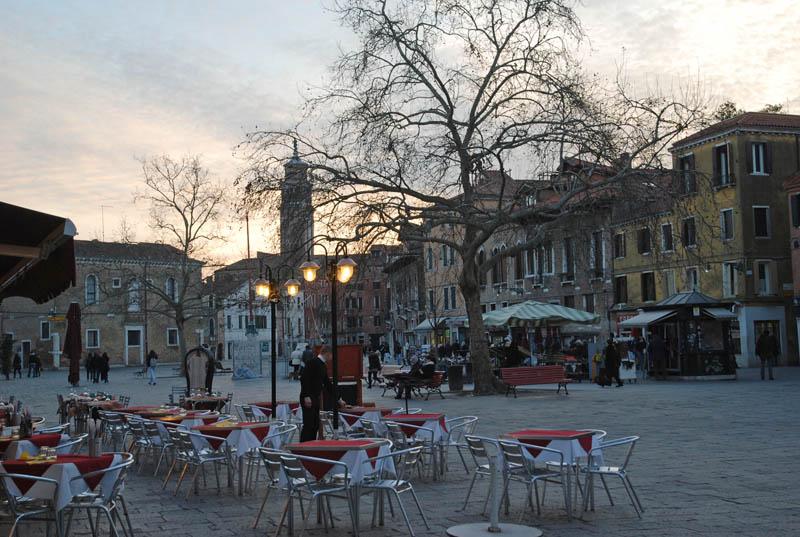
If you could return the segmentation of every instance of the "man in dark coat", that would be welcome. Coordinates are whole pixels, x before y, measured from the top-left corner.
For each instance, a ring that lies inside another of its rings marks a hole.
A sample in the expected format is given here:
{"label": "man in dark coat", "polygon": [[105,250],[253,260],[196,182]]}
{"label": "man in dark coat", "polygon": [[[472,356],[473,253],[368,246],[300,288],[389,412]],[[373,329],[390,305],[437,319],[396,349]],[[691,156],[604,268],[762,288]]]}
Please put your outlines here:
{"label": "man in dark coat", "polygon": [[768,367],[769,379],[774,381],[773,370],[773,363],[780,352],[779,344],[777,338],[769,332],[766,328],[759,337],[756,343],[756,355],[761,359],[761,380],[765,380],[765,365]]}
{"label": "man in dark coat", "polygon": [[656,332],[651,335],[649,347],[650,356],[652,360],[655,371],[655,375],[658,380],[666,380],[666,369],[667,351],[665,343],[659,332]]}
{"label": "man in dark coat", "polygon": [[372,388],[373,381],[378,385],[378,376],[381,369],[381,357],[380,352],[376,350],[372,352],[368,355],[368,388]]}
{"label": "man in dark coat", "polygon": [[617,387],[621,387],[624,385],[620,378],[619,368],[620,370],[620,358],[618,350],[614,341],[610,338],[608,341],[605,351],[605,360],[607,376],[607,382],[610,386],[612,380],[617,379]]}
{"label": "man in dark coat", "polygon": [[319,355],[307,361],[300,377],[301,388],[299,397],[302,408],[303,424],[300,438],[301,442],[311,441],[317,439],[320,426],[320,412],[323,400],[322,394],[323,390],[332,390],[332,384],[327,374],[326,361],[331,358],[331,351],[329,346],[325,345],[320,350]]}
{"label": "man in dark coat", "polygon": [[207,356],[205,384],[206,391],[211,394],[213,390],[213,378],[214,380],[216,362],[214,358],[209,354],[211,353],[206,352]]}

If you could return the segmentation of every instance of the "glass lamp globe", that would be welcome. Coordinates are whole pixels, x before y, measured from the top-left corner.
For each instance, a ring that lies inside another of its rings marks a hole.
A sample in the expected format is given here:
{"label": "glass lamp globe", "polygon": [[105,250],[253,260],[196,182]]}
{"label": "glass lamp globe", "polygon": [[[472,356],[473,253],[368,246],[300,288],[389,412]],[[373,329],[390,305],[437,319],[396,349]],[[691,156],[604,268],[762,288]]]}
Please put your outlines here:
{"label": "glass lamp globe", "polygon": [[303,278],[308,282],[312,282],[316,280],[318,269],[319,271],[320,267],[316,262],[312,261],[305,261],[300,267],[301,272],[302,270]]}
{"label": "glass lamp globe", "polygon": [[355,269],[357,265],[355,261],[348,257],[344,257],[346,258],[341,259],[337,264],[336,276],[339,282],[343,283],[347,283],[351,279],[355,273]]}
{"label": "glass lamp globe", "polygon": [[299,281],[295,279],[288,279],[284,285],[286,289],[287,294],[291,297],[295,296],[299,293],[300,289],[300,285],[301,285]]}
{"label": "glass lamp globe", "polygon": [[269,297],[271,291],[269,282],[262,278],[258,278],[254,283],[255,295],[262,297]]}

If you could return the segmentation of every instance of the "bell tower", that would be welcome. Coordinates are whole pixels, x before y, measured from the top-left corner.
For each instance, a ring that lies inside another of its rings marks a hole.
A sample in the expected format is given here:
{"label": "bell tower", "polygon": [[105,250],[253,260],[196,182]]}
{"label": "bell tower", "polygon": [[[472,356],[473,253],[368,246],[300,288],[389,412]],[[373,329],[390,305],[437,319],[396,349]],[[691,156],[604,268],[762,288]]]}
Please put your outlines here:
{"label": "bell tower", "polygon": [[285,260],[292,262],[302,259],[313,238],[313,220],[312,187],[308,175],[308,164],[299,157],[297,143],[295,139],[293,155],[284,166],[285,174],[281,192],[280,221],[280,246],[281,254]]}

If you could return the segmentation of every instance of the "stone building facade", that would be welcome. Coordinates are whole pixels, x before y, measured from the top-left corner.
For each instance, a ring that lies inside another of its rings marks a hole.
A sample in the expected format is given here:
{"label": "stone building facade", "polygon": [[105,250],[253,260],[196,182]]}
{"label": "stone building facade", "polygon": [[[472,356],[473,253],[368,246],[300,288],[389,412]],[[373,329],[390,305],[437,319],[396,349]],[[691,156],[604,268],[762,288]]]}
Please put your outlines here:
{"label": "stone building facade", "polygon": [[192,317],[183,328],[186,346],[192,346],[207,342],[209,325],[202,296],[201,263],[190,259],[184,272],[181,252],[168,245],[153,243],[122,243],[75,240],[76,285],[49,302],[38,304],[24,298],[9,298],[0,303],[0,332],[13,334],[14,348],[25,355],[35,349],[46,367],[69,365],[61,362],[61,351],[66,328],[65,314],[71,302],[77,302],[81,308],[81,325],[84,356],[89,352],[108,353],[112,364],[141,366],[149,349],[155,349],[162,362],[179,362],[181,348],[179,330],[169,315],[169,310],[159,293],[153,292],[156,287],[168,296],[181,297],[181,286],[189,285],[191,298],[185,300],[186,314]]}

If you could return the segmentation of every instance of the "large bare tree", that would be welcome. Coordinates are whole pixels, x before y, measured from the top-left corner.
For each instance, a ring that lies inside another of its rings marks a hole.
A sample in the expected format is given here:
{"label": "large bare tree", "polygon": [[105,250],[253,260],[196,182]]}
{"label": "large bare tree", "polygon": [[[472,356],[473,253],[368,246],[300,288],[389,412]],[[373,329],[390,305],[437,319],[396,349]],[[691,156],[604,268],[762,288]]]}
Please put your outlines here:
{"label": "large bare tree", "polygon": [[157,299],[152,303],[148,302],[148,311],[166,316],[174,322],[178,332],[180,353],[182,358],[186,353],[185,323],[210,314],[206,298],[207,293],[203,286],[202,270],[209,258],[209,245],[222,238],[218,231],[219,220],[226,199],[224,186],[210,175],[198,156],[184,157],[177,160],[167,156],[159,156],[141,161],[145,188],[137,196],[137,201],[147,203],[150,211],[150,227],[163,243],[173,246],[178,253],[179,270],[176,275],[174,285],[164,285],[159,282],[143,281],[144,290]]}
{"label": "large bare tree", "polygon": [[[476,393],[493,393],[498,387],[489,359],[480,302],[480,279],[497,263],[499,255],[510,256],[541,241],[551,224],[588,208],[586,201],[624,181],[653,186],[652,178],[666,167],[665,149],[703,116],[697,95],[683,87],[681,96],[666,95],[652,87],[632,92],[621,76],[607,82],[585,74],[575,52],[582,39],[581,25],[569,1],[552,0],[338,0],[332,8],[357,37],[354,49],[343,52],[332,67],[330,81],[308,98],[306,119],[294,129],[250,132],[239,151],[251,164],[243,179],[249,199],[263,206],[280,191],[283,161],[294,140],[299,141],[301,157],[308,162],[313,182],[316,218],[329,239],[396,238],[409,222],[422,232],[403,233],[403,239],[437,243],[452,247],[460,259],[458,283],[466,305]],[[496,255],[479,254],[490,237],[523,230],[528,239]],[[586,164],[566,178],[560,173],[550,174],[567,155]],[[512,181],[510,166],[534,180]]]}

